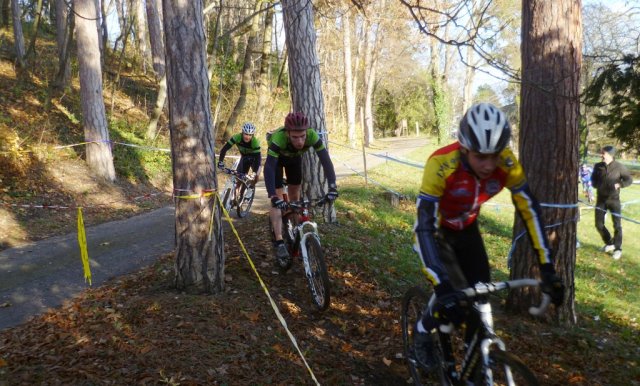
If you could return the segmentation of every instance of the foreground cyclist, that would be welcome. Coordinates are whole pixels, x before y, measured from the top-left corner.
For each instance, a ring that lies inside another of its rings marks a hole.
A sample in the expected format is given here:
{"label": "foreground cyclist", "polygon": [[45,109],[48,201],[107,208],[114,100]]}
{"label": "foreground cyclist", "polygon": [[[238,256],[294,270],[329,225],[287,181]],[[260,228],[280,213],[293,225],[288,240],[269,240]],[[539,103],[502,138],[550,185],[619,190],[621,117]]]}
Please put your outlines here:
{"label": "foreground cyclist", "polygon": [[301,112],[293,112],[286,116],[284,126],[273,132],[268,140],[268,151],[264,169],[264,175],[266,190],[272,204],[270,211],[270,219],[275,236],[275,245],[274,245],[276,261],[280,266],[286,266],[291,258],[283,241],[282,232],[282,215],[281,210],[285,208],[286,203],[283,198],[283,172],[286,173],[289,199],[294,202],[300,200],[300,191],[302,180],[302,155],[313,147],[320,161],[329,184],[329,188],[326,198],[332,201],[338,197],[335,171],[327,150],[320,136],[314,129],[309,127],[309,122],[306,116]]}
{"label": "foreground cyclist", "polygon": [[564,294],[564,286],[556,275],[538,203],[530,191],[522,167],[507,145],[511,136],[511,129],[504,113],[491,104],[481,103],[472,106],[462,118],[458,132],[458,141],[434,152],[427,160],[417,203],[418,214],[415,229],[417,243],[415,247],[424,265],[423,270],[434,286],[437,302],[434,315],[424,315],[415,328],[416,334],[414,338],[416,359],[423,367],[430,368],[436,365],[430,331],[441,324],[452,323],[456,326],[466,322],[465,343],[469,342],[478,324],[478,320],[468,320],[463,304],[459,304],[460,295],[457,290],[482,282],[490,282],[490,269],[487,255],[476,219],[481,205],[506,187],[511,191],[513,201],[525,224],[534,248],[538,254],[544,292],[549,293],[555,305],[561,305]]}
{"label": "foreground cyclist", "polygon": [[220,151],[218,166],[221,170],[225,167],[224,160],[227,151],[236,145],[241,155],[240,161],[237,167],[237,171],[244,174],[248,173],[250,168],[255,174],[254,185],[258,180],[258,170],[261,164],[261,152],[260,143],[256,136],[255,137],[256,128],[251,122],[245,122],[242,127],[242,132],[234,135],[227,141]]}

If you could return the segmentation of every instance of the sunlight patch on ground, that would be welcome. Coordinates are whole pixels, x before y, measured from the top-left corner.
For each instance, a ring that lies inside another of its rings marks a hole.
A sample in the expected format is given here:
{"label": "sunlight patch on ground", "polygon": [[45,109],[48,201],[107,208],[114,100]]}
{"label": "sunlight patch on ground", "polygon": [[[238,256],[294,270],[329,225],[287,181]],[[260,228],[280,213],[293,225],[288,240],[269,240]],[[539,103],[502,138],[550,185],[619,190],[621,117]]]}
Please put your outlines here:
{"label": "sunlight patch on ground", "polygon": [[[14,214],[4,208],[0,207],[0,229],[6,230],[0,235],[0,246],[5,247],[12,247],[25,242],[28,238],[27,234],[17,221]],[[8,230],[12,230],[9,233]]]}

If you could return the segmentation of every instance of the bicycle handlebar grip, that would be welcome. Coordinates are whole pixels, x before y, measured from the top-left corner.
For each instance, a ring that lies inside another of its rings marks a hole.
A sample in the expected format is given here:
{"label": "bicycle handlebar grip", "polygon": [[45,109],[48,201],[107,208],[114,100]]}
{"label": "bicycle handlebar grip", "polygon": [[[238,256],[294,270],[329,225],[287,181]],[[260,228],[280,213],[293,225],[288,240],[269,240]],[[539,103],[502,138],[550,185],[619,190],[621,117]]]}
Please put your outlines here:
{"label": "bicycle handlebar grip", "polygon": [[533,306],[529,308],[529,313],[534,316],[539,316],[543,315],[546,311],[551,302],[551,298],[549,294],[543,293],[542,295],[542,299],[540,304],[537,308]]}

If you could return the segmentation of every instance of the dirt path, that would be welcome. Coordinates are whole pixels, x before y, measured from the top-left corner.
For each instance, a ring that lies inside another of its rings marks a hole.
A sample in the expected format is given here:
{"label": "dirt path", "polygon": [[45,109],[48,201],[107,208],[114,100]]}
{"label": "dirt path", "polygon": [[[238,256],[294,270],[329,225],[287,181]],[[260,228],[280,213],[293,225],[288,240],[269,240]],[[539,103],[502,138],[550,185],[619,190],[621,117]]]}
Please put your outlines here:
{"label": "dirt path", "polygon": [[[88,287],[84,280],[77,244],[77,233],[71,233],[18,247],[0,251],[0,330],[15,326],[25,321],[30,317],[41,313],[52,307],[59,307],[64,300],[73,297]],[[152,263],[160,256],[171,252],[174,246],[173,207],[167,207],[124,220],[107,223],[87,228],[87,240],[92,273],[93,287],[97,287],[111,278],[135,271]],[[384,155],[399,156],[405,155],[426,144],[426,138],[394,138],[379,141],[380,149],[366,152]],[[338,178],[351,175],[356,171],[360,172],[364,170],[362,154],[354,152],[334,162]],[[269,207],[263,182],[258,185],[257,195],[252,211],[258,214],[266,213]],[[367,158],[367,168],[371,168],[387,160],[369,154]],[[242,221],[235,220],[236,225]]]}

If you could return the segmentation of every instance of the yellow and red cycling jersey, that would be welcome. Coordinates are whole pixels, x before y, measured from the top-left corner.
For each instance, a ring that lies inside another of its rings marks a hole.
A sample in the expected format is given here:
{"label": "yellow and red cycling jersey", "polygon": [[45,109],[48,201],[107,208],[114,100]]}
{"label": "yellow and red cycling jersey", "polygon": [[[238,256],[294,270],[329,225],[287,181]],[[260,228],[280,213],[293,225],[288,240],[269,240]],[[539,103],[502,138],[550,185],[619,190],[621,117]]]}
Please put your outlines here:
{"label": "yellow and red cycling jersey", "polygon": [[539,264],[552,262],[538,202],[529,191],[523,168],[511,150],[507,148],[500,153],[498,165],[492,175],[483,179],[478,179],[461,157],[461,144],[457,142],[437,150],[430,156],[425,165],[418,202],[418,217],[415,228],[419,252],[434,284],[439,282],[443,273],[432,234],[440,227],[456,230],[465,229],[476,221],[482,204],[497,194],[505,187],[511,191],[513,201],[524,222],[534,247],[539,257]]}
{"label": "yellow and red cycling jersey", "polygon": [[460,151],[460,144],[457,142],[437,150],[429,157],[424,170],[420,194],[421,198],[433,201],[439,201],[440,225],[453,229],[463,229],[475,221],[479,212],[481,205],[506,187],[514,192],[526,185],[526,178],[523,169],[510,149],[503,150],[500,154],[499,165],[491,176],[482,180],[477,179],[466,166],[461,164]]}

